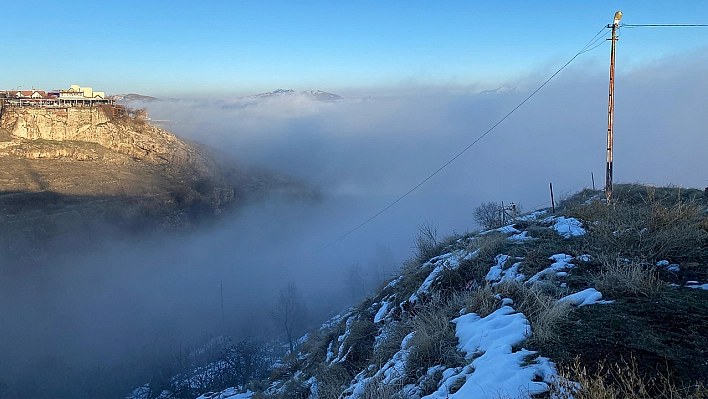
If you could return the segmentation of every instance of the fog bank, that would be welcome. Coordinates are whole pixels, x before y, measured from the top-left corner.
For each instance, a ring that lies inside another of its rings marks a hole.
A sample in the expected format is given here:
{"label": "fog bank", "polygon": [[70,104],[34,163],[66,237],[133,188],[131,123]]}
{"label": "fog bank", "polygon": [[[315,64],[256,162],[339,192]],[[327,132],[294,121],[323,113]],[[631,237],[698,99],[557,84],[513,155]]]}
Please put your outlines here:
{"label": "fog bank", "polygon": [[[353,264],[380,280],[411,255],[415,228],[425,222],[437,227],[441,236],[476,228],[471,213],[482,201],[515,201],[527,210],[548,205],[548,183],[553,182],[557,199],[591,185],[591,172],[599,189],[604,180],[607,91],[607,70],[581,64],[562,73],[509,119],[427,183],[374,220],[334,244],[327,246],[407,192],[491,127],[541,83],[535,75],[509,83],[506,90],[482,94],[427,90],[424,95],[354,98],[333,102],[317,102],[300,95],[259,100],[228,98],[194,101],[188,99],[147,103],[151,118],[174,122],[166,128],[179,136],[210,145],[245,163],[283,171],[319,187],[324,195],[321,203],[291,203],[279,198],[242,209],[213,226],[190,233],[140,239],[123,238],[105,247],[58,255],[53,262],[20,274],[3,274],[0,284],[0,377],[11,382],[54,371],[79,370],[103,366],[103,374],[138,372],[136,365],[144,353],[171,349],[226,332],[248,336],[270,336],[278,334],[267,316],[279,288],[293,280],[304,292],[317,319],[353,301],[347,276]],[[708,146],[706,102],[706,56],[699,52],[618,73],[616,82],[615,181],[705,187],[708,183],[704,170],[705,150]],[[63,381],[51,382],[53,387],[39,392],[56,393]],[[222,284],[225,316],[222,321],[220,306]]]}

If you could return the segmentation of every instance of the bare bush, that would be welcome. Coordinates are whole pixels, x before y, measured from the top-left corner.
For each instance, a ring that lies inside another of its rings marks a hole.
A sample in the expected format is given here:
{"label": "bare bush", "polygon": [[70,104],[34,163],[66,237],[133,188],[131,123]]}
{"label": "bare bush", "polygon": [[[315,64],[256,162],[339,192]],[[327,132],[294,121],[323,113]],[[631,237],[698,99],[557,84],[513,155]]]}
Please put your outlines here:
{"label": "bare bush", "polygon": [[415,242],[416,256],[420,261],[425,261],[439,255],[438,250],[438,233],[437,228],[427,221],[418,227],[415,236]]}
{"label": "bare bush", "polygon": [[476,222],[485,229],[497,228],[502,226],[502,208],[499,203],[491,202],[486,202],[475,208],[473,215]]}

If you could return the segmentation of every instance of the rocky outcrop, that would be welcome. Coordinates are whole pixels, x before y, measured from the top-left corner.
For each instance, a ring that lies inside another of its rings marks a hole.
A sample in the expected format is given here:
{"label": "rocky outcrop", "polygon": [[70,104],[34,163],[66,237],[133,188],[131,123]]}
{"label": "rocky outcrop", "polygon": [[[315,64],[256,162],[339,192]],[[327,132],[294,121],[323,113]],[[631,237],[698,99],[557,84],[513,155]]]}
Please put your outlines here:
{"label": "rocky outcrop", "polygon": [[59,237],[70,237],[79,233],[87,240],[105,236],[105,231],[135,231],[155,229],[184,229],[221,214],[225,211],[272,194],[293,198],[312,198],[313,192],[309,187],[286,175],[247,167],[200,144],[181,140],[169,132],[150,125],[141,118],[125,115],[120,108],[102,106],[79,108],[4,107],[0,119],[0,201],[0,266],[4,254],[49,254],[51,250],[37,251],[38,247],[47,247]]}
{"label": "rocky outcrop", "polygon": [[137,118],[113,116],[113,106],[97,107],[35,108],[6,107],[0,120],[0,129],[7,131],[12,139],[39,140],[66,142],[82,142],[95,143],[115,152],[139,159],[168,165],[172,167],[190,168],[200,173],[210,174],[214,166],[206,156],[165,130],[154,127]]}

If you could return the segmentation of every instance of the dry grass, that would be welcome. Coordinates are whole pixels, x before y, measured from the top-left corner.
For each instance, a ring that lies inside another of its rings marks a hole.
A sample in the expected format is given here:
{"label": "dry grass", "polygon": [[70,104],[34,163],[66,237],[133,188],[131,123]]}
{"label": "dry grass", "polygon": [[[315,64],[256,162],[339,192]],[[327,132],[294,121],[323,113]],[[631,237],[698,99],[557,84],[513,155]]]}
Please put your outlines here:
{"label": "dry grass", "polygon": [[375,349],[374,354],[370,363],[376,365],[378,370],[391,359],[395,353],[401,349],[401,343],[404,337],[414,330],[410,323],[398,322],[385,324],[381,333],[385,338],[381,339]]}
{"label": "dry grass", "polygon": [[617,192],[612,203],[608,206],[600,201],[593,201],[583,206],[570,206],[566,213],[581,220],[592,230],[585,236],[584,251],[592,253],[600,253],[607,252],[607,258],[612,259],[620,257],[634,259],[650,256],[652,261],[667,259],[676,262],[702,261],[708,259],[707,245],[708,241],[708,226],[706,210],[706,200],[698,190],[686,190],[663,188],[643,187],[635,185],[625,185]]}
{"label": "dry grass", "polygon": [[430,366],[441,365],[452,367],[464,364],[464,357],[457,349],[458,340],[455,334],[455,325],[450,321],[459,315],[459,311],[462,307],[463,296],[457,295],[447,300],[437,296],[433,296],[430,302],[409,321],[412,328],[416,332],[410,341],[411,349],[407,365],[407,372],[409,376],[416,377],[425,373]]}
{"label": "dry grass", "polygon": [[553,390],[553,397],[560,399],[613,399],[617,398],[630,399],[699,399],[708,398],[708,389],[700,384],[692,387],[681,387],[674,384],[669,375],[663,374],[652,377],[643,376],[639,372],[635,361],[620,365],[616,364],[608,366],[602,362],[594,374],[589,373],[577,358],[570,366],[560,370],[560,376]]}
{"label": "dry grass", "polygon": [[364,392],[357,398],[362,399],[406,399],[402,391],[404,384],[402,379],[398,379],[391,383],[384,383],[383,378],[380,377],[369,380],[364,386]]}
{"label": "dry grass", "polygon": [[481,317],[485,317],[501,307],[501,300],[497,299],[492,289],[489,285],[486,285],[473,290],[467,298],[464,308],[469,312],[473,312],[477,314]]}
{"label": "dry grass", "polygon": [[345,363],[353,370],[359,369],[367,365],[370,358],[373,353],[373,348],[375,337],[378,331],[377,327],[374,324],[372,319],[360,315],[351,317],[355,318],[349,325],[349,332],[342,345],[347,354]]}
{"label": "dry grass", "polygon": [[495,231],[482,235],[476,237],[468,243],[467,251],[472,252],[477,250],[477,258],[494,258],[497,254],[502,253],[503,249],[509,245],[506,235],[500,232]]}
{"label": "dry grass", "polygon": [[497,291],[503,296],[514,300],[514,308],[526,316],[531,326],[532,335],[529,339],[529,343],[536,343],[540,344],[557,339],[557,335],[556,330],[559,323],[567,319],[573,307],[566,302],[558,302],[557,299],[545,292],[542,287],[538,285],[528,286],[515,282],[505,282],[496,287]]}
{"label": "dry grass", "polygon": [[330,365],[322,364],[319,370],[314,374],[317,381],[318,397],[321,399],[336,399],[340,396],[342,392],[349,384],[352,378],[352,376],[342,364],[338,363]]}
{"label": "dry grass", "polygon": [[603,270],[595,279],[594,283],[596,288],[603,293],[611,295],[639,295],[650,296],[661,292],[665,289],[666,285],[659,277],[657,272],[653,266],[646,266],[638,262],[632,262],[628,263],[618,259],[614,262],[608,265],[603,265]]}

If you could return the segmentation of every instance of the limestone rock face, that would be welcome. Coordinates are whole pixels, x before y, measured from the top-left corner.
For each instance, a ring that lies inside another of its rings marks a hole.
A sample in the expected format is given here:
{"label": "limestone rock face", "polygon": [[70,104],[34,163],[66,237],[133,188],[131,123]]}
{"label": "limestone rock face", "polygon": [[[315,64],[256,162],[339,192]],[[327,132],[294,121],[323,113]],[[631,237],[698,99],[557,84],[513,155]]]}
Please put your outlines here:
{"label": "limestone rock face", "polygon": [[130,118],[116,118],[109,116],[112,107],[26,108],[9,107],[4,110],[0,123],[0,128],[9,133],[11,137],[26,140],[69,141],[95,143],[113,151],[139,159],[143,159],[151,162],[168,164],[173,167],[187,166],[207,175],[213,167],[205,157],[169,132]]}
{"label": "limestone rock face", "polygon": [[139,117],[117,116],[112,106],[66,108],[12,107],[0,108],[0,224],[0,266],[3,253],[42,253],[29,250],[43,243],[56,243],[56,237],[68,237],[80,230],[84,236],[99,237],[102,229],[135,231],[155,228],[182,229],[220,214],[227,210],[274,193],[290,197],[313,198],[313,192],[308,186],[286,175],[247,167],[224,155],[197,143],[183,141],[167,131],[150,125]]}

